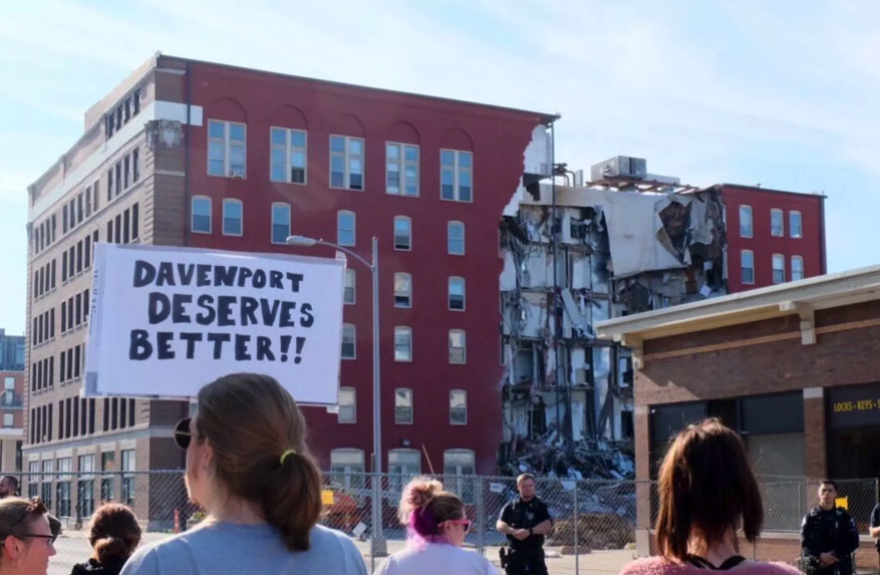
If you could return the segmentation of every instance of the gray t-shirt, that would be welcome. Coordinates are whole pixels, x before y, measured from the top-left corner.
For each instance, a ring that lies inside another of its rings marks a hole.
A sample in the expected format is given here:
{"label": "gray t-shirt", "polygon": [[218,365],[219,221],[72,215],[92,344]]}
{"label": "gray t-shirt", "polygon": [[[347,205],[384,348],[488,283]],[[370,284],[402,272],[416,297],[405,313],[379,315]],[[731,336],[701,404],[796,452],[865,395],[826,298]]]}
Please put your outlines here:
{"label": "gray t-shirt", "polygon": [[201,526],[167,540],[138,549],[125,565],[121,575],[259,575],[286,574],[309,575],[314,574],[367,575],[365,563],[355,543],[342,533],[319,526],[314,527],[310,535],[311,549],[303,552],[291,552],[284,545],[278,533],[270,525],[241,525],[226,523],[216,523]]}

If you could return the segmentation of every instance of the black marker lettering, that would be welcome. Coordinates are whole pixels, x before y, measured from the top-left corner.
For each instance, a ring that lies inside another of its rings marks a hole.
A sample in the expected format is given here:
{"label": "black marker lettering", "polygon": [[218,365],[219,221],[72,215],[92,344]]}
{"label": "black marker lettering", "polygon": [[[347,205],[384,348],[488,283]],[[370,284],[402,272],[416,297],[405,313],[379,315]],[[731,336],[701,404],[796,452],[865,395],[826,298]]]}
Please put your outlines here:
{"label": "black marker lettering", "polygon": [[192,303],[192,295],[188,294],[174,294],[173,301],[172,321],[174,324],[187,323],[191,323],[191,317],[186,311],[186,304]]}
{"label": "black marker lettering", "polygon": [[271,361],[275,361],[275,357],[271,349],[271,338],[264,336],[257,336],[256,344],[257,342],[256,361],[262,361],[266,360]]}
{"label": "black marker lettering", "polygon": [[224,333],[209,333],[207,336],[207,341],[214,343],[214,348],[213,359],[221,359],[223,347],[223,343],[231,341],[231,335]]}
{"label": "black marker lettering", "polygon": [[261,289],[265,287],[267,282],[267,276],[265,271],[261,269],[257,269],[254,273],[253,278],[253,288]]}
{"label": "black marker lettering", "polygon": [[162,360],[175,358],[175,352],[171,347],[171,343],[174,338],[174,332],[159,332],[156,334],[157,340],[157,359]]}
{"label": "black marker lettering", "polygon": [[251,356],[248,350],[248,344],[252,336],[240,334],[235,334],[235,357],[236,361],[247,361],[251,360]]}
{"label": "black marker lettering", "polygon": [[298,293],[300,288],[300,284],[302,281],[304,276],[301,274],[296,274],[289,272],[285,275],[291,282],[291,292]]}
{"label": "black marker lettering", "polygon": [[181,340],[186,341],[187,345],[186,352],[186,359],[194,359],[195,347],[195,343],[203,340],[203,336],[201,333],[193,332],[181,332],[179,336]]}
{"label": "black marker lettering", "polygon": [[161,262],[159,266],[158,274],[156,282],[156,286],[175,286],[174,273],[173,265],[169,262]]}
{"label": "black marker lettering", "polygon": [[222,286],[229,287],[233,287],[237,270],[237,266],[214,266],[214,286],[217,287]]}
{"label": "black marker lettering", "polygon": [[136,288],[144,287],[150,284],[154,281],[156,274],[156,268],[151,264],[142,260],[136,260],[135,264],[133,286]]}
{"label": "black marker lettering", "polygon": [[200,325],[206,326],[212,324],[216,319],[216,311],[213,306],[214,302],[214,297],[207,294],[202,294],[197,301],[197,305],[205,311],[205,313],[199,312],[196,316],[196,322]]}
{"label": "black marker lettering", "polygon": [[129,359],[137,361],[141,361],[149,359],[152,354],[152,346],[149,340],[149,333],[145,330],[132,330],[130,334],[130,338]]}
{"label": "black marker lettering", "polygon": [[235,321],[232,318],[232,306],[236,303],[238,298],[235,296],[218,296],[218,326],[231,326],[235,325]]}
{"label": "black marker lettering", "polygon": [[270,273],[270,287],[273,289],[283,289],[283,285],[282,281],[283,279],[283,275],[280,271],[272,270]]}
{"label": "black marker lettering", "polygon": [[207,264],[198,264],[197,267],[197,287],[207,287],[212,285],[210,280],[210,276],[211,266]]}
{"label": "black marker lettering", "polygon": [[251,297],[243,296],[241,299],[241,326],[255,325],[259,323],[256,316],[256,311],[259,307],[259,301],[256,299]]}
{"label": "black marker lettering", "polygon": [[281,303],[281,313],[279,321],[279,327],[284,328],[291,328],[297,326],[291,317],[296,308],[296,303],[294,302],[285,301]]}
{"label": "black marker lettering", "polygon": [[309,328],[314,324],[314,317],[312,313],[313,308],[311,303],[303,303],[300,308],[300,324],[302,327]]}
{"label": "black marker lettering", "polygon": [[178,273],[180,277],[181,281],[181,285],[185,286],[189,286],[192,282],[193,277],[195,272],[195,266],[191,264],[184,264],[180,263],[182,264],[178,264]]}
{"label": "black marker lettering", "polygon": [[165,321],[171,313],[171,304],[167,296],[160,292],[151,292],[148,297],[148,321],[151,326],[161,322]]}

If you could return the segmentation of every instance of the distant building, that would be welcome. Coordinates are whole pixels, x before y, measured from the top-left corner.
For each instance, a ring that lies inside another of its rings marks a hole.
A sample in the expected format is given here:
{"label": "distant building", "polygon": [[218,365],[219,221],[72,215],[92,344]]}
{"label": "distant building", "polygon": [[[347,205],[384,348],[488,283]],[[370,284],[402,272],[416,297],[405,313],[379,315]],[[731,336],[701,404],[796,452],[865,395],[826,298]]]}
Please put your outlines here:
{"label": "distant building", "polygon": [[733,293],[827,274],[825,229],[824,196],[820,194],[808,194],[774,190],[735,184],[719,184],[712,187],[720,194],[727,211],[728,273],[728,291]]}
{"label": "distant building", "polygon": [[22,472],[23,427],[24,423],[23,410],[23,398],[25,375],[23,371],[8,371],[0,370],[0,381],[3,385],[0,395],[0,473]]}
{"label": "distant building", "polygon": [[4,329],[0,328],[0,372],[5,371],[24,371],[25,367],[25,336],[16,336],[6,335]]}

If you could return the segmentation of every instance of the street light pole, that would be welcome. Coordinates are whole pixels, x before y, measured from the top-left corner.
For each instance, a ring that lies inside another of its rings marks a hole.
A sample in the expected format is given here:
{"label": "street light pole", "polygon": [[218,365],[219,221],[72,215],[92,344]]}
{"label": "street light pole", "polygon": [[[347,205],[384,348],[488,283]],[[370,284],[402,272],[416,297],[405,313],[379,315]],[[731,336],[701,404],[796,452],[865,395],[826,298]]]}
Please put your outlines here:
{"label": "street light pole", "polygon": [[371,544],[373,557],[388,555],[383,531],[382,474],[381,403],[380,374],[380,338],[379,315],[380,299],[379,294],[378,237],[372,237],[372,270],[373,344],[373,428],[374,474],[372,484],[373,488],[372,505],[372,529]]}
{"label": "street light pole", "polygon": [[387,547],[383,532],[382,513],[382,458],[380,360],[380,338],[379,317],[380,299],[379,292],[378,237],[372,237],[372,261],[369,262],[353,251],[334,243],[302,236],[289,236],[285,242],[289,245],[308,247],[322,245],[334,248],[352,257],[370,269],[372,274],[373,372],[373,456],[371,548],[372,557],[379,557],[387,555]]}

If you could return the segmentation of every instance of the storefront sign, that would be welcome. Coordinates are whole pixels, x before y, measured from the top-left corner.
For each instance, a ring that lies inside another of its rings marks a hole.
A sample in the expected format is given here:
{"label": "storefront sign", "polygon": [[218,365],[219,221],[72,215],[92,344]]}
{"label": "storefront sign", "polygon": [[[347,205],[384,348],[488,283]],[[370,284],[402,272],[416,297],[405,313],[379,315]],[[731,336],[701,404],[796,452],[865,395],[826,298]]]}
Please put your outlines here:
{"label": "storefront sign", "polygon": [[880,385],[874,385],[840,388],[832,388],[826,389],[828,401],[827,408],[829,427],[834,428],[841,428],[880,425]]}

